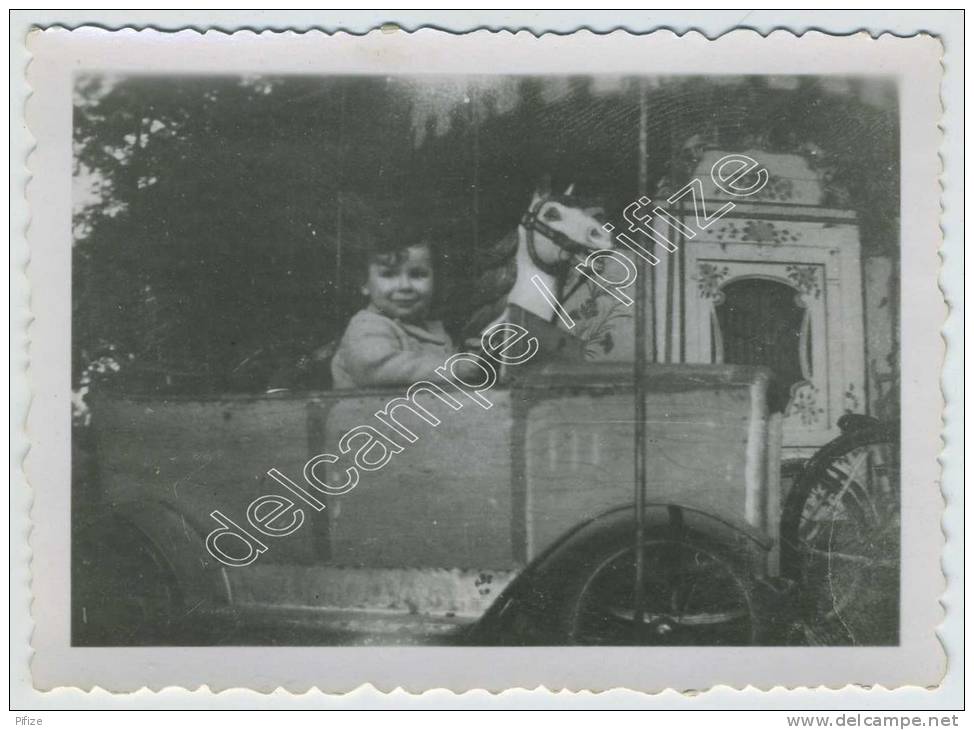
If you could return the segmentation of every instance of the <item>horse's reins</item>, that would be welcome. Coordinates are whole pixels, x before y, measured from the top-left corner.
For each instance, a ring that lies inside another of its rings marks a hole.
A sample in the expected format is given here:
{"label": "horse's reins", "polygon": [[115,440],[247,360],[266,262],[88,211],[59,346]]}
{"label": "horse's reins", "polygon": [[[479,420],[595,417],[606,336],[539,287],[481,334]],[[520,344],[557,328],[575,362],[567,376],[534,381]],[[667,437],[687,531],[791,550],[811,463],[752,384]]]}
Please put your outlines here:
{"label": "horse's reins", "polygon": [[[566,272],[565,268],[558,263],[550,264],[541,259],[537,252],[534,235],[536,232],[542,235],[563,251],[569,254],[569,260],[572,255],[586,256],[592,249],[576,241],[566,234],[553,228],[539,218],[538,214],[541,208],[548,202],[557,202],[567,205],[572,205],[566,196],[551,195],[541,199],[524,213],[520,223],[525,228],[528,253],[533,263],[543,272],[556,277],[563,277]],[[570,291],[566,292],[562,298],[567,300],[584,282],[584,277],[579,277]]]}

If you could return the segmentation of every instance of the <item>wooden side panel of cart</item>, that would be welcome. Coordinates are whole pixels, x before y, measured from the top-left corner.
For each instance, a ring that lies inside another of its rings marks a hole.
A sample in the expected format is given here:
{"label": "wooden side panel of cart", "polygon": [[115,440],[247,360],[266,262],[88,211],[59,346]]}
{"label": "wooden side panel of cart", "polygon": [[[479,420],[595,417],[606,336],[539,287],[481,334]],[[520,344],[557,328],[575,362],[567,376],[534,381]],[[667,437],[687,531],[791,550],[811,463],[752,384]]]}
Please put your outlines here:
{"label": "wooden side panel of cart", "polygon": [[[203,399],[126,396],[102,399],[94,403],[92,427],[96,429],[97,473],[103,512],[134,503],[160,503],[172,508],[188,529],[204,536],[217,525],[209,516],[216,509],[241,526],[246,525],[246,506],[254,499],[267,493],[279,493],[283,490],[266,475],[269,468],[300,471],[308,455],[307,395],[286,398],[244,397]],[[308,564],[317,561],[314,530],[309,527],[270,544],[270,549],[259,558],[261,563]],[[204,550],[199,560],[210,560]]]}
{"label": "wooden side panel of cart", "polygon": [[[754,382],[721,382],[715,379],[703,382],[671,382],[669,387],[656,387],[647,394],[647,499],[650,503],[683,505],[729,521],[766,531],[769,482],[766,470],[767,418],[764,410],[762,384]],[[612,508],[633,503],[634,488],[633,452],[634,444],[632,392],[603,393],[579,391],[568,393],[555,388],[537,393],[526,414],[525,471],[527,478],[527,555],[535,555],[576,524]]]}
{"label": "wooden side panel of cart", "polygon": [[[434,427],[418,418],[397,412],[397,417],[419,438],[412,444],[400,439],[403,450],[380,470],[361,473],[359,485],[345,495],[326,500],[331,562],[343,566],[384,568],[394,567],[507,569],[519,564],[513,546],[511,529],[516,503],[512,501],[511,477],[512,427],[511,392],[500,389],[485,394],[492,405],[487,409],[461,396],[464,405],[454,412],[431,396],[417,397],[441,423]],[[359,425],[376,425],[375,414],[401,393],[362,394],[336,392],[319,397],[309,408],[314,451],[335,453],[342,435]],[[328,470],[330,483],[342,484],[346,460]]]}
{"label": "wooden side panel of cart", "polygon": [[[328,538],[334,563],[351,566],[509,569],[526,564],[568,530],[611,509],[632,503],[634,427],[630,369],[602,364],[598,367],[546,368],[514,384],[513,388],[489,393],[493,406],[486,410],[469,402],[458,412],[438,413],[444,421],[436,428],[417,422],[409,424],[420,438],[379,471],[367,473],[354,491],[329,502]],[[770,536],[774,521],[769,513],[777,483],[768,464],[769,424],[766,404],[767,376],[757,368],[682,365],[676,367],[654,366],[647,372],[649,482],[647,491],[650,502],[681,504]],[[350,428],[370,422],[387,401],[381,397],[328,394],[311,406],[315,449],[327,452]]]}
{"label": "wooden side panel of cart", "polygon": [[[492,406],[486,409],[468,399],[459,411],[440,408],[437,428],[415,419],[409,423],[418,437],[378,471],[362,472],[358,487],[342,497],[328,499],[324,514],[308,513],[308,524],[285,538],[271,539],[259,565],[331,565],[352,567],[517,570],[569,529],[610,509],[633,503],[632,381],[628,367],[598,366],[546,368],[487,394]],[[314,453],[335,452],[343,434],[358,425],[376,423],[374,414],[402,392],[348,392],[208,400],[116,398],[97,408],[100,479],[106,508],[126,502],[163,502],[204,535],[215,526],[208,516],[217,509],[243,526],[247,504],[259,495],[283,491],[266,473],[272,467],[301,482],[304,463]],[[772,535],[777,502],[774,464],[770,466],[765,373],[752,367],[652,366],[647,372],[648,501],[684,505]]]}

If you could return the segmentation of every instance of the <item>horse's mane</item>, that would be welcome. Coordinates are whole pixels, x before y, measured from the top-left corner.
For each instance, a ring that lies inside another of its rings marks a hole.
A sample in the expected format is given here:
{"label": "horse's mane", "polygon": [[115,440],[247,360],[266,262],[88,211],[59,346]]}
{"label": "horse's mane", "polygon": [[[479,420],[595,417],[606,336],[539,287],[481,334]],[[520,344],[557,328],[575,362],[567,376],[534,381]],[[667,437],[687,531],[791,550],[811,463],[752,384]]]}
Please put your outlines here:
{"label": "horse's mane", "polygon": [[485,249],[478,252],[476,264],[477,273],[470,286],[469,301],[472,311],[462,329],[464,337],[476,337],[490,323],[499,317],[504,311],[507,305],[507,296],[513,288],[517,277],[516,255],[518,246],[518,233],[515,229]]}

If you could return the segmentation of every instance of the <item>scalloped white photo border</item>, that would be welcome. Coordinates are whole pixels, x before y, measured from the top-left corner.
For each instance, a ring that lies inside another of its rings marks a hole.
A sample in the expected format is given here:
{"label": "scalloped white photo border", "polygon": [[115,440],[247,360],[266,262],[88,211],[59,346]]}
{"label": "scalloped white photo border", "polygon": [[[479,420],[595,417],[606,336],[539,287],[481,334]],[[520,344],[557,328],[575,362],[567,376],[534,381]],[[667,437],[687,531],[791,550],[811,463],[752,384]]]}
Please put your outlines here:
{"label": "scalloped white photo border", "polygon": [[[79,30],[36,33],[30,39],[28,126],[38,145],[29,159],[30,257],[22,289],[30,298],[30,370],[19,380],[32,391],[27,428],[31,444],[25,467],[32,493],[16,494],[18,458],[12,453],[12,609],[34,597],[27,633],[35,654],[30,669],[38,688],[100,686],[113,691],[209,686],[214,691],[244,686],[265,693],[281,686],[295,693],[316,686],[327,692],[349,692],[365,682],[386,691],[401,686],[413,692],[443,686],[454,690],[546,687],[599,691],[622,686],[646,692],[704,690],[720,685],[757,688],[868,685],[937,685],[944,675],[944,655],[934,631],[940,621],[944,576],[930,570],[943,548],[939,463],[942,406],[940,384],[929,374],[940,369],[944,346],[940,331],[947,311],[938,284],[940,243],[941,43],[930,37],[796,35],[779,30],[764,38],[754,31],[733,31],[712,41],[695,31],[679,36],[665,30],[641,37],[620,31],[604,36],[585,31],[569,36],[477,32],[460,36],[433,31],[327,35],[318,32],[273,34]],[[576,73],[895,74],[900,80],[902,179],[903,302],[903,364],[904,482],[924,485],[904,493],[903,644],[895,648],[737,648],[733,649],[457,648],[246,647],[86,649],[67,647],[67,582],[69,411],[67,403],[70,303],[64,292],[70,279],[71,78],[75,69],[163,73]],[[32,584],[19,583],[14,547],[25,537],[26,507],[32,496],[32,566]],[[26,319],[12,313],[12,343],[22,349]],[[12,276],[22,273],[28,257],[12,247]],[[12,682],[17,671],[17,632],[12,634]],[[23,426],[12,411],[12,433]],[[25,369],[25,357],[11,363]]]}

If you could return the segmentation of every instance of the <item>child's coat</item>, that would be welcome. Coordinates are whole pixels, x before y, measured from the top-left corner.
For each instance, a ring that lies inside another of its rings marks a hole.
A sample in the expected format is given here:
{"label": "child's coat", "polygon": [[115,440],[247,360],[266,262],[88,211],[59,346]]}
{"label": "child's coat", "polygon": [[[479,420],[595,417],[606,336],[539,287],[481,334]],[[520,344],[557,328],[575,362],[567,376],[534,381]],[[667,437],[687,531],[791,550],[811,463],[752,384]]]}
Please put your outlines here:
{"label": "child's coat", "polygon": [[408,385],[431,378],[436,368],[441,366],[455,351],[452,341],[440,322],[432,321],[422,326],[391,319],[370,306],[353,315],[345,331],[331,365],[334,389]]}

